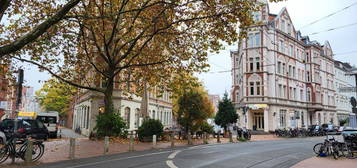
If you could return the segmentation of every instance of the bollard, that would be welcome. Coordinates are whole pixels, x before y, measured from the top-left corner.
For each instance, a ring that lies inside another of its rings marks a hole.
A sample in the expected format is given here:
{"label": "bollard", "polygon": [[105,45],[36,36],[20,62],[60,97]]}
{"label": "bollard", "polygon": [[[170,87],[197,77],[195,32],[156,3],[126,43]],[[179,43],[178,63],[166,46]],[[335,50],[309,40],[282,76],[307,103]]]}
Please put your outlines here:
{"label": "bollard", "polygon": [[189,131],[188,135],[187,140],[188,138],[188,145],[193,145],[191,134]]}
{"label": "bollard", "polygon": [[32,162],[33,150],[33,141],[29,140],[27,146],[27,148],[25,152],[25,160],[26,164],[28,164]]}
{"label": "bollard", "polygon": [[72,159],[70,160],[75,159],[75,138],[70,138],[70,146],[69,155],[69,159]]}
{"label": "bollard", "polygon": [[233,140],[232,133],[233,132],[229,131],[229,142],[232,143],[233,143]]}
{"label": "bollard", "polygon": [[107,136],[105,136],[104,141],[104,155],[108,153],[109,151],[109,137]]}
{"label": "bollard", "polygon": [[217,139],[217,143],[221,143],[220,138],[220,131],[218,131]]}
{"label": "bollard", "polygon": [[153,135],[153,140],[152,141],[153,145],[152,143],[154,149],[155,148],[156,148],[157,143],[157,139],[156,135]]}
{"label": "bollard", "polygon": [[129,150],[129,152],[133,152],[134,150],[134,137],[131,133],[130,137]]}
{"label": "bollard", "polygon": [[174,134],[172,133],[170,134],[171,148],[174,148],[175,144],[174,145],[175,141]]}
{"label": "bollard", "polygon": [[208,136],[207,132],[204,132],[204,136],[203,139],[204,137],[203,142],[204,144],[208,144]]}

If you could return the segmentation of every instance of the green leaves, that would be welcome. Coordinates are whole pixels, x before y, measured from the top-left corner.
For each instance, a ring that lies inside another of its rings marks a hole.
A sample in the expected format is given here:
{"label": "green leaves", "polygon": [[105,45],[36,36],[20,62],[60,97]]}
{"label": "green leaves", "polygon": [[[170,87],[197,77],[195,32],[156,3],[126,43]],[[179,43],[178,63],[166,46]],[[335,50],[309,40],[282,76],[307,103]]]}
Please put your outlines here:
{"label": "green leaves", "polygon": [[228,99],[228,95],[226,91],[222,100],[222,101],[219,102],[218,113],[216,114],[215,121],[216,124],[221,126],[222,127],[227,128],[228,124],[236,123],[237,122],[238,116],[234,109],[234,107],[230,99]]}
{"label": "green leaves", "polygon": [[150,119],[145,119],[142,124],[139,128],[138,130],[138,134],[140,141],[142,141],[146,138],[152,140],[152,136],[155,135],[157,136],[157,138],[161,137],[163,133],[163,126],[160,120]]}
{"label": "green leaves", "polygon": [[67,115],[67,113],[70,109],[69,108],[74,96],[76,93],[76,89],[72,86],[69,85],[65,83],[62,83],[55,79],[50,79],[50,80],[46,82],[40,90],[36,91],[36,96],[40,103],[41,107],[45,109],[47,111],[58,111],[61,117],[62,116],[63,117]]}

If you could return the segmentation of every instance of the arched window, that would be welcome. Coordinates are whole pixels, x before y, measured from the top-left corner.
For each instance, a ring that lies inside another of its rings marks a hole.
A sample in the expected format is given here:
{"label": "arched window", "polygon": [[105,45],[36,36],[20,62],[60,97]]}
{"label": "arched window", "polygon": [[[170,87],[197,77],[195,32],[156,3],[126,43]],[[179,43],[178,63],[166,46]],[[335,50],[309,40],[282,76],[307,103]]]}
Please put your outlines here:
{"label": "arched window", "polygon": [[130,109],[131,108],[127,107],[125,109],[125,114],[124,118],[127,123],[129,129],[130,127]]}
{"label": "arched window", "polygon": [[139,120],[140,116],[139,118],[140,110],[138,107],[135,111],[135,127],[138,128],[139,126]]}

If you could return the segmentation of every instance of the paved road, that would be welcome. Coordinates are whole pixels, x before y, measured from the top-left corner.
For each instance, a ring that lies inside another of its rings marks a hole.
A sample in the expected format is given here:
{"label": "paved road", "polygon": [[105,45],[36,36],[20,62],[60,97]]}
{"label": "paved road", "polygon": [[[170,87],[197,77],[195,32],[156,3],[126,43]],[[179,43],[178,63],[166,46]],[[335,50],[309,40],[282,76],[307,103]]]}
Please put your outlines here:
{"label": "paved road", "polygon": [[313,145],[323,140],[320,138],[305,138],[303,139],[294,139],[274,141],[263,141],[240,143],[211,145],[207,145],[161,150],[156,150],[128,153],[84,159],[75,160],[42,165],[36,167],[51,168],[118,168],[116,167],[125,168],[137,167],[144,168],[178,168],[198,168],[202,167],[207,168],[260,168],[284,168],[290,167],[300,161],[313,156],[312,149]]}

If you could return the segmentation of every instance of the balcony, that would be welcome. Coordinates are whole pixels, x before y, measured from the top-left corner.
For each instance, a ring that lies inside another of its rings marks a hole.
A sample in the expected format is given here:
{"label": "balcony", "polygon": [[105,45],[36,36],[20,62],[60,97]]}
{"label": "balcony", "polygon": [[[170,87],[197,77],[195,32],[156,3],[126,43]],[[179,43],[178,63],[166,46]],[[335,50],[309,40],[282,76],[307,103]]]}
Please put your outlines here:
{"label": "balcony", "polygon": [[316,103],[310,102],[307,104],[307,108],[315,111],[320,111],[324,108],[323,107],[321,103]]}

